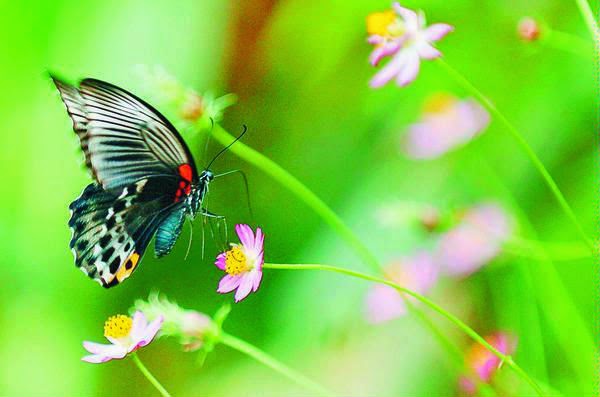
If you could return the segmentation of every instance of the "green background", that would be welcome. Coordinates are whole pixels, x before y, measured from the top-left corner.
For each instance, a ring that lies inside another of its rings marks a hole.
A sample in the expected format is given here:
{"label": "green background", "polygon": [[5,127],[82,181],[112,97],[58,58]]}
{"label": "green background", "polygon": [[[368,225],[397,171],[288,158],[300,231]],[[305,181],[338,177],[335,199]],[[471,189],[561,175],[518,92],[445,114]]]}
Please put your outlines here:
{"label": "green background", "polygon": [[[517,234],[525,238],[577,243],[577,235],[523,152],[495,119],[480,139],[434,161],[410,161],[401,155],[398,143],[406,125],[418,119],[424,98],[441,90],[462,97],[467,95],[438,65],[426,61],[416,82],[402,90],[392,84],[374,91],[366,84],[374,72],[367,62],[365,15],[390,7],[386,1],[262,1],[252,2],[196,1],[118,1],[88,2],[60,0],[52,2],[4,2],[0,19],[0,71],[2,75],[0,169],[3,187],[0,199],[0,281],[0,396],[149,395],[156,393],[128,359],[95,366],[81,361],[83,340],[102,341],[102,324],[109,315],[126,312],[135,299],[157,289],[184,306],[211,314],[233,296],[214,293],[221,273],[211,264],[216,245],[207,240],[208,255],[202,260],[198,236],[186,261],[187,227],[171,255],[158,261],[149,253],[139,271],[122,286],[105,291],[75,269],[69,248],[68,205],[90,181],[64,108],[46,73],[50,69],[74,82],[87,76],[106,80],[147,97],[153,91],[135,72],[136,65],[161,65],[189,88],[221,94],[234,91],[240,102],[227,112],[223,125],[235,135],[245,123],[250,129],[244,140],[294,174],[335,210],[384,263],[419,248],[432,246],[435,239],[409,222],[389,228],[377,223],[377,209],[394,202],[419,202],[459,209],[489,198],[502,203],[518,220]],[[598,202],[597,73],[590,50],[588,58],[539,43],[524,43],[516,37],[516,24],[524,14],[540,18],[554,29],[572,33],[592,43],[574,1],[429,1],[402,3],[407,7],[425,9],[429,22],[448,22],[457,29],[438,44],[447,62],[462,72],[516,124],[550,171],[587,230],[596,238]],[[367,283],[333,274],[270,271],[265,271],[261,290],[235,306],[224,328],[343,395],[456,396],[456,378],[447,353],[420,323],[409,316],[376,327],[365,323],[363,312]],[[595,394],[597,335],[597,258],[544,262],[506,253],[473,276],[463,280],[442,279],[430,297],[485,335],[499,329],[513,332],[520,339],[515,359],[530,375],[569,396]],[[257,170],[229,153],[213,165],[216,173],[239,167],[249,175],[254,221],[248,215],[242,183],[234,177],[211,184],[211,211],[226,215],[230,225],[245,221],[262,227],[266,234],[265,260],[276,263],[328,263],[368,271],[338,236],[295,196]],[[174,341],[164,339],[142,350],[139,355],[173,395],[222,396],[307,395],[304,390],[245,356],[221,346],[198,368],[195,355],[182,352]],[[496,379],[497,394],[527,396],[533,393],[506,367]],[[471,341],[433,313],[429,315],[460,350],[466,350]],[[192,147],[200,166],[202,147]]]}

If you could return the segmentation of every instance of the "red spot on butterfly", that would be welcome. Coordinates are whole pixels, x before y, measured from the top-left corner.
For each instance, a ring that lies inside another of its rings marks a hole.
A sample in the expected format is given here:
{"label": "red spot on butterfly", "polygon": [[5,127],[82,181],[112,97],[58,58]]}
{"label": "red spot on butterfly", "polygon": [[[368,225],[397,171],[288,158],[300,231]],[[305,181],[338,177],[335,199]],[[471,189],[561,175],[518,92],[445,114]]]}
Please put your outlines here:
{"label": "red spot on butterfly", "polygon": [[178,169],[179,175],[186,181],[190,183],[192,182],[192,167],[188,164],[187,163],[179,166]]}
{"label": "red spot on butterfly", "polygon": [[178,169],[179,174],[182,179],[179,183],[179,186],[175,194],[174,202],[178,202],[184,194],[188,196],[191,192],[192,172],[192,167],[187,163],[179,166]]}

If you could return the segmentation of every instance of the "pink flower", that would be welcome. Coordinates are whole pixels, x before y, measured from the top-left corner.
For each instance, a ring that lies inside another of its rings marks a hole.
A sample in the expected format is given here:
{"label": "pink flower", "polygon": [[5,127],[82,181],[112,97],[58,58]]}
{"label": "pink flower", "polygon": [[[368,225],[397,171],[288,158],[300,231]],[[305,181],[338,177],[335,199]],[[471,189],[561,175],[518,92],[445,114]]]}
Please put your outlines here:
{"label": "pink flower", "polygon": [[141,311],[136,311],[132,318],[125,315],[118,315],[110,317],[105,323],[104,328],[104,335],[112,344],[103,344],[87,341],[82,342],[84,347],[91,355],[84,356],[81,360],[92,363],[101,363],[109,361],[113,359],[121,359],[138,349],[147,345],[152,341],[162,326],[163,320],[161,315],[149,324]]}
{"label": "pink flower", "polygon": [[367,18],[368,43],[376,46],[370,56],[370,63],[375,67],[383,57],[394,56],[373,78],[369,84],[375,89],[384,85],[394,78],[399,86],[406,86],[416,78],[420,67],[420,59],[432,60],[441,56],[441,53],[431,44],[441,39],[454,29],[451,25],[440,23],[426,27],[425,17],[422,11],[418,14],[412,10],[402,7],[396,1],[392,5],[393,11],[371,14]]}
{"label": "pink flower", "polygon": [[429,98],[425,105],[423,114],[420,121],[408,127],[408,131],[403,143],[403,150],[410,157],[417,159],[430,159],[438,157],[452,149],[465,144],[481,133],[488,126],[490,119],[489,114],[479,103],[472,99],[459,100],[452,96],[445,94],[436,94]]}
{"label": "pink flower", "polygon": [[218,255],[215,264],[220,269],[228,273],[220,280],[217,292],[222,293],[227,293],[237,289],[235,296],[235,301],[238,302],[245,298],[252,291],[257,291],[262,278],[264,236],[261,229],[257,228],[255,237],[253,230],[247,225],[239,223],[236,227],[236,232],[240,240],[241,244],[231,244],[231,249]]}
{"label": "pink flower", "polygon": [[441,236],[435,253],[436,261],[447,274],[455,276],[466,276],[472,274],[500,253],[502,245],[510,235],[512,227],[508,216],[501,207],[493,203],[486,203],[473,207],[466,212],[459,224]]}
{"label": "pink flower", "polygon": [[[421,294],[428,292],[435,284],[438,274],[437,268],[434,264],[431,255],[425,252],[420,252],[410,257],[405,258],[391,264],[386,270],[386,278],[398,284]],[[372,287],[367,296],[366,303],[366,311],[367,319],[373,323],[380,323],[388,321],[403,315],[406,311],[406,307],[403,299],[399,292],[393,288],[385,285],[377,284]]]}
{"label": "pink flower", "polygon": [[[467,354],[465,359],[467,368],[469,373],[463,376],[459,379],[459,387],[465,392],[470,395],[474,394],[477,389],[476,384],[479,382],[489,383],[501,364],[501,360],[495,355],[479,343],[474,343]],[[503,354],[512,355],[516,348],[516,339],[505,333],[497,332],[486,337],[485,340],[491,345]]]}

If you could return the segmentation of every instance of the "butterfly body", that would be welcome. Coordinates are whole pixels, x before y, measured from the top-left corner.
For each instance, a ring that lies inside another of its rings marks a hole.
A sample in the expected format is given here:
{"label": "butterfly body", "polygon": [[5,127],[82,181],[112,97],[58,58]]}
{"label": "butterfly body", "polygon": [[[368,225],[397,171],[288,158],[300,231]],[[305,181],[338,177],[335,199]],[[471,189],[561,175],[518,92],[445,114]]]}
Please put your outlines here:
{"label": "butterfly body", "polygon": [[150,105],[127,91],[99,80],[84,79],[77,88],[53,77],[73,123],[73,127],[79,138],[87,165],[95,179],[70,206],[71,216],[69,224],[73,234],[70,245],[75,257],[75,265],[106,288],[119,284],[134,272],[151,240],[155,236],[155,255],[160,258],[171,251],[181,231],[186,218],[193,219],[198,213],[211,214],[201,206],[214,175],[208,168],[198,174],[189,149],[172,124]]}

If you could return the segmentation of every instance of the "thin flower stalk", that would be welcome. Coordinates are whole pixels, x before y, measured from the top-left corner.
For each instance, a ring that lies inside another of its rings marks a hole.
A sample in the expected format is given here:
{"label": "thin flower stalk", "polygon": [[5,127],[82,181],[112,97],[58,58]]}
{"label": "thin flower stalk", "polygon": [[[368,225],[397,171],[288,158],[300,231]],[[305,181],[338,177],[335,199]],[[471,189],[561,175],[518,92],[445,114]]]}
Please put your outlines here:
{"label": "thin flower stalk", "polygon": [[527,383],[532,387],[539,396],[544,396],[544,393],[538,384],[518,365],[514,361],[511,356],[504,354],[491,345],[486,340],[470,327],[459,319],[427,298],[386,279],[335,266],[315,264],[270,264],[265,263],[262,268],[267,269],[290,270],[319,270],[333,272],[343,274],[373,282],[384,284],[394,288],[400,292],[410,296],[421,302],[447,319],[454,324],[475,341],[479,343],[501,360],[501,362],[509,366]]}
{"label": "thin flower stalk", "polygon": [[336,394],[328,390],[322,386],[309,379],[300,373],[292,369],[256,347],[238,338],[224,332],[221,332],[219,342],[225,345],[249,356],[266,366],[274,370],[296,383],[320,396],[335,396]]}
{"label": "thin flower stalk", "polygon": [[544,35],[543,44],[556,49],[574,54],[591,61],[594,57],[594,49],[593,45],[577,36],[561,31],[549,29],[545,29]]}
{"label": "thin flower stalk", "polygon": [[565,262],[590,259],[594,257],[588,250],[586,245],[579,241],[571,242],[546,242],[522,239],[518,238],[512,238],[503,245],[503,250],[512,255],[528,259],[540,260],[544,260],[549,257],[554,261],[561,262]]}
{"label": "thin flower stalk", "polygon": [[149,381],[159,392],[163,397],[171,397],[170,393],[165,389],[162,385],[152,374],[142,362],[136,353],[131,354],[132,359],[138,368],[142,373]]}
{"label": "thin flower stalk", "polygon": [[529,158],[548,186],[565,214],[575,227],[580,237],[586,244],[591,252],[595,255],[598,250],[594,243],[588,236],[556,183],[544,165],[523,136],[494,104],[459,72],[440,58],[436,61],[461,85],[480,101],[484,107],[488,109],[507,129]]}
{"label": "thin flower stalk", "polygon": [[592,10],[587,0],[576,0],[577,5],[586,23],[586,25],[591,34],[594,41],[597,41],[600,35],[600,33],[596,19]]}

